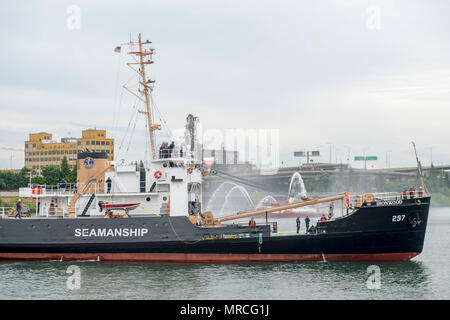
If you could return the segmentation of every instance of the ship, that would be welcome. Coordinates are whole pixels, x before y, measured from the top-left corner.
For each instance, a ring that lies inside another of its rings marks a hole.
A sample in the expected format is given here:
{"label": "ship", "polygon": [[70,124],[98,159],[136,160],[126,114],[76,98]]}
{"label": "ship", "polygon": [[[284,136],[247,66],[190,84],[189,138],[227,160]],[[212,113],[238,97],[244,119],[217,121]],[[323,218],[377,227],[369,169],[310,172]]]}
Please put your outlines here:
{"label": "ship", "polygon": [[[16,219],[3,215],[0,220],[0,260],[53,260],[140,261],[194,263],[248,262],[355,261],[390,261],[409,260],[421,253],[423,249],[431,197],[427,190],[422,194],[406,196],[399,193],[370,193],[355,195],[345,192],[321,198],[306,198],[294,203],[220,217],[216,217],[212,211],[204,211],[202,201],[202,180],[210,171],[202,162],[198,146],[198,117],[189,114],[186,119],[185,143],[170,150],[155,150],[154,134],[161,126],[152,122],[151,94],[154,88],[154,81],[149,79],[145,70],[153,61],[154,49],[150,47],[151,41],[143,41],[139,33],[138,41],[129,42],[135,61],[127,64],[139,75],[139,90],[135,92],[127,87],[123,87],[139,99],[146,108],[141,112],[146,117],[152,159],[146,167],[110,162],[105,152],[79,147],[77,162],[77,184],[52,187],[33,185],[20,189],[20,197],[29,197],[37,202],[36,210],[31,217]],[[269,214],[340,201],[340,210],[335,210],[302,233],[282,233],[277,230],[276,223],[268,220]],[[266,217],[265,221],[250,225],[247,220],[253,217]]]}

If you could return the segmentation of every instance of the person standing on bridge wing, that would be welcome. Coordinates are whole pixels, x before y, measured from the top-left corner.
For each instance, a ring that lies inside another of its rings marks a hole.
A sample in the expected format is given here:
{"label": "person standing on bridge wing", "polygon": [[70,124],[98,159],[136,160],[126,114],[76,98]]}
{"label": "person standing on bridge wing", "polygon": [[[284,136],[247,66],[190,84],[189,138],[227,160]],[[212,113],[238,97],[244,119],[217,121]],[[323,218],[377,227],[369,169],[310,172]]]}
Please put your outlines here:
{"label": "person standing on bridge wing", "polygon": [[301,223],[300,217],[297,217],[296,221],[297,231],[295,232],[299,233],[300,229]]}

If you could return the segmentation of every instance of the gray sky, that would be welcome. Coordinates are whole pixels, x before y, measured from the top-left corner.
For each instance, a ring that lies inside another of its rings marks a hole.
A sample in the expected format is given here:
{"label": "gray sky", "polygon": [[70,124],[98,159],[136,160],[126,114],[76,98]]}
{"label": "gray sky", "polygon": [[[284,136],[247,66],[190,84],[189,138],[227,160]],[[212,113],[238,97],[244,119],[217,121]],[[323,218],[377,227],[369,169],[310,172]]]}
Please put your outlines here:
{"label": "gray sky", "polygon": [[[108,135],[116,139],[116,148],[124,141],[120,156],[124,158],[130,134],[125,135],[136,99],[120,89],[122,84],[134,80],[126,69],[127,55],[113,52],[114,47],[139,34],[153,42],[155,64],[150,69],[152,79],[156,80],[154,99],[171,131],[183,127],[188,112],[199,116],[205,129],[277,129],[280,133],[280,161],[289,166],[298,162],[292,155],[295,150],[321,150],[320,161],[328,161],[331,143],[332,161],[347,162],[348,155],[378,155],[379,161],[373,164],[375,168],[386,167],[386,152],[391,166],[415,165],[411,141],[415,141],[423,164],[429,164],[431,156],[436,164],[450,163],[449,137],[450,133],[450,5],[447,1],[229,1],[70,1],[1,1],[0,6],[0,35],[2,39],[0,54],[0,147],[22,148],[29,132],[48,131],[56,138],[81,135],[81,130],[94,126],[108,130]],[[144,120],[139,118],[126,159],[142,159],[145,146]],[[80,28],[70,30],[66,24],[72,15],[66,11],[71,4],[80,7]],[[11,153],[0,150],[0,168],[10,168]],[[23,167],[23,153],[15,152],[12,159],[14,168]],[[354,167],[362,167],[362,163],[351,162]]]}

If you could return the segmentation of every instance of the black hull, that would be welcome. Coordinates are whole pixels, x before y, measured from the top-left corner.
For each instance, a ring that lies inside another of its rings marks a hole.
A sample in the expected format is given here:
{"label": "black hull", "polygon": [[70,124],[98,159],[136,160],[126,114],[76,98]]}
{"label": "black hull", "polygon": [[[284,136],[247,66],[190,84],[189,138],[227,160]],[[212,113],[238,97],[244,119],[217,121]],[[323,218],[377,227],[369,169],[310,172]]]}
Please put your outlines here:
{"label": "black hull", "polygon": [[[69,219],[46,219],[0,220],[0,259],[79,260],[175,261],[180,262],[266,261],[335,261],[358,260],[408,260],[422,252],[428,216],[430,197],[420,199],[404,200],[401,204],[393,205],[372,204],[361,208],[350,215],[317,225],[317,232],[311,234],[279,235],[271,235],[269,226],[248,227],[235,225],[213,228],[203,228],[192,225],[186,217],[158,217],[119,219],[87,218]],[[129,230],[125,235],[124,228]]]}

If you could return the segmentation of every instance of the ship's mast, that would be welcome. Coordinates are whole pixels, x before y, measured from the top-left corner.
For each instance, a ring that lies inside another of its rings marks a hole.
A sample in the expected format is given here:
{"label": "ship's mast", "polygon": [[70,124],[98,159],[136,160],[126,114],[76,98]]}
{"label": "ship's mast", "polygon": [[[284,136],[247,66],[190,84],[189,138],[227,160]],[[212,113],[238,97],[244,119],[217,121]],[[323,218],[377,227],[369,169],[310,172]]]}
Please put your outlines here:
{"label": "ship's mast", "polygon": [[[146,107],[146,111],[140,111],[138,112],[147,115],[147,121],[149,133],[150,146],[152,155],[152,158],[155,158],[155,147],[154,142],[153,131],[160,129],[160,124],[152,124],[150,105],[149,91],[152,92],[154,80],[147,79],[147,76],[145,70],[145,66],[154,63],[152,60],[152,55],[155,50],[149,47],[145,48],[146,45],[150,45],[152,43],[147,40],[144,43],[141,38],[141,33],[138,37],[138,42],[134,42],[130,41],[127,45],[130,45],[132,49],[134,45],[138,45],[138,51],[131,51],[127,53],[138,57],[137,62],[127,64],[131,69],[139,74],[140,78],[139,82],[142,86],[144,90],[138,90],[139,95],[128,88],[125,85],[122,87],[142,101]],[[137,71],[132,65],[139,65],[140,67]]]}

